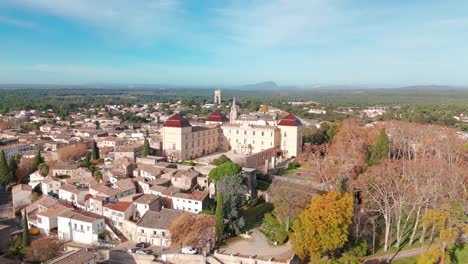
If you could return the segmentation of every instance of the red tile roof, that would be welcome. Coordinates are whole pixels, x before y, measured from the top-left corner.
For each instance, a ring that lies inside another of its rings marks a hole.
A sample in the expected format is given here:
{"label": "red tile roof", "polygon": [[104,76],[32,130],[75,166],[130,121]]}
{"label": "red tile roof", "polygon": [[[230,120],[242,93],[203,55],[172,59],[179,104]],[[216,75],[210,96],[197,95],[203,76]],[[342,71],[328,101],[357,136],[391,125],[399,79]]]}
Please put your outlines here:
{"label": "red tile roof", "polygon": [[294,116],[295,115],[289,114],[284,117],[284,118],[279,121],[278,125],[281,126],[300,126],[302,125],[301,121]]}
{"label": "red tile roof", "polygon": [[227,122],[228,120],[226,116],[222,113],[219,111],[215,111],[208,117],[208,121],[213,122]]}
{"label": "red tile roof", "polygon": [[190,127],[191,125],[188,120],[178,114],[174,114],[165,122],[163,126],[166,127]]}
{"label": "red tile roof", "polygon": [[132,202],[120,202],[120,201],[114,204],[111,203],[104,206],[105,207],[115,211],[124,212],[128,209],[128,207],[132,205]]}

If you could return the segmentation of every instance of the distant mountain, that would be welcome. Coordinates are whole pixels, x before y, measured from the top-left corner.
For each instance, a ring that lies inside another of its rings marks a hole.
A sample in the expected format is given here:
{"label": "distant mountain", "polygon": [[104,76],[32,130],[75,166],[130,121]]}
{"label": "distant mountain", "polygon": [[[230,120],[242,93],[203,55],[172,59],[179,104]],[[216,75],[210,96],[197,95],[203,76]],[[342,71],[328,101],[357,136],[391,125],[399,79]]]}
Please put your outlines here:
{"label": "distant mountain", "polygon": [[270,81],[265,81],[267,82],[262,82],[253,84],[249,84],[238,86],[227,87],[227,89],[240,90],[250,90],[254,91],[259,90],[266,90],[270,91],[277,90],[285,90],[293,88],[293,89],[298,87],[294,86],[280,86],[275,83],[276,82]]}

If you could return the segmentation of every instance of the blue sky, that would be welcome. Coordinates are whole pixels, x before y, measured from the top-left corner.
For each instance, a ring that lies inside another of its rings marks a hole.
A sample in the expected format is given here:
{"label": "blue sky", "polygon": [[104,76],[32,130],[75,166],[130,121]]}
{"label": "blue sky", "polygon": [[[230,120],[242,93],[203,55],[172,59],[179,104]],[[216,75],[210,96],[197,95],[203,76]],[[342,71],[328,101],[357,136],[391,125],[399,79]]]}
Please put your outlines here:
{"label": "blue sky", "polygon": [[130,83],[224,86],[270,81],[274,81],[281,85],[316,85],[321,84],[391,86],[426,84],[468,85],[468,1],[394,0],[234,0],[230,1],[166,0],[1,0],[0,5],[0,83]]}

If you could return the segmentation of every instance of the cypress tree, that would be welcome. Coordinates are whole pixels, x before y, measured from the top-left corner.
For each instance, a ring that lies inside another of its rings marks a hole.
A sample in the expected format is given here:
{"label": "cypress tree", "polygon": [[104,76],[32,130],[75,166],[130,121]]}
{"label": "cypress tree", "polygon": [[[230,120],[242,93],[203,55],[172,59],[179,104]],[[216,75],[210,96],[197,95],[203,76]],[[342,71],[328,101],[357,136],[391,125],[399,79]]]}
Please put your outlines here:
{"label": "cypress tree", "polygon": [[379,136],[376,142],[371,151],[368,163],[369,165],[373,165],[378,163],[382,160],[388,157],[389,149],[389,140],[384,128],[383,127],[380,131]]}
{"label": "cypress tree", "polygon": [[44,162],[44,159],[42,157],[41,152],[39,149],[36,155],[35,155],[33,160],[35,168],[37,168],[39,164],[40,164]]}
{"label": "cypress tree", "polygon": [[5,152],[2,150],[0,153],[0,184],[3,186],[7,185],[9,183],[11,175],[9,167],[5,156]]}
{"label": "cypress tree", "polygon": [[14,180],[16,170],[18,169],[18,162],[17,157],[13,157],[10,159],[9,166],[10,175],[9,182],[10,182]]}
{"label": "cypress tree", "polygon": [[94,140],[92,148],[92,152],[91,156],[93,160],[98,160],[100,157],[99,153],[99,149],[96,142]]}
{"label": "cypress tree", "polygon": [[215,215],[216,217],[216,233],[218,240],[220,239],[224,232],[225,227],[224,226],[224,211],[223,198],[221,193],[218,189],[217,198],[217,203]]}
{"label": "cypress tree", "polygon": [[23,226],[23,230],[22,234],[23,238],[23,247],[24,249],[27,248],[28,245],[29,247],[30,241],[28,229],[28,223],[26,211],[25,209],[24,211],[22,224]]}
{"label": "cypress tree", "polygon": [[149,142],[145,137],[145,139],[142,151],[142,157],[145,157],[150,154],[150,147]]}

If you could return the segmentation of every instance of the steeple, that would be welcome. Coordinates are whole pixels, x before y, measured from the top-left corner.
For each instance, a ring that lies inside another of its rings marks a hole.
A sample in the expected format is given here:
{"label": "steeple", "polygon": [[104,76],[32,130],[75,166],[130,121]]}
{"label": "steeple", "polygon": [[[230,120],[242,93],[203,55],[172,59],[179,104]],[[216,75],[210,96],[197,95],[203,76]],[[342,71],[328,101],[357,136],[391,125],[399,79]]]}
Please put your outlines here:
{"label": "steeple", "polygon": [[231,108],[230,117],[230,123],[235,123],[235,121],[237,118],[237,108],[235,100],[235,97],[233,97],[233,100]]}

